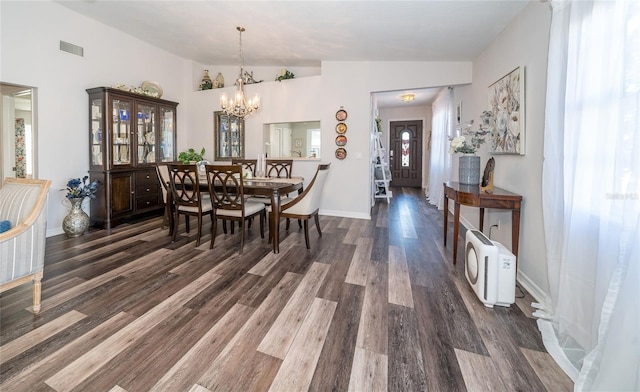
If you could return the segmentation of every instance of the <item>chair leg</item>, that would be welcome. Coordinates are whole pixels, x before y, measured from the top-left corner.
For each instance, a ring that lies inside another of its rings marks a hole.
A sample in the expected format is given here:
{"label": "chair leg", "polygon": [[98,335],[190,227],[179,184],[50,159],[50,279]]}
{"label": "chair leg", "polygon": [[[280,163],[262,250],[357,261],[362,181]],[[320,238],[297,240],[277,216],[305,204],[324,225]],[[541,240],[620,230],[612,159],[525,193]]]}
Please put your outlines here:
{"label": "chair leg", "polygon": [[189,233],[190,231],[190,219],[189,215],[185,215],[186,229],[186,233]]}
{"label": "chair leg", "polygon": [[263,210],[260,214],[259,221],[260,219],[260,230],[261,238],[264,239],[264,225],[266,212],[264,211]]}
{"label": "chair leg", "polygon": [[227,221],[226,220],[222,220],[223,233],[226,234],[227,234],[227,223],[226,225]]}
{"label": "chair leg", "polygon": [[300,219],[298,219],[298,222],[299,228],[302,228],[302,220]]}
{"label": "chair leg", "polygon": [[197,233],[196,247],[198,247],[200,244],[201,235],[202,221],[202,215],[198,215],[197,222],[198,222]]}
{"label": "chair leg", "polygon": [[309,220],[305,218],[304,223],[304,229],[306,248],[309,249],[310,249],[309,232],[308,228],[308,224]]}
{"label": "chair leg", "polygon": [[316,212],[316,214],[314,214],[314,219],[317,230],[320,237],[322,236],[322,234],[319,221],[319,216]]}
{"label": "chair leg", "polygon": [[177,233],[179,224],[179,217],[180,215],[176,213],[175,217],[174,218],[174,225],[173,229],[172,242],[175,242],[176,240]]}
{"label": "chair leg", "polygon": [[289,230],[290,224],[290,219],[288,218],[286,218],[286,224],[285,229],[288,230]]}
{"label": "chair leg", "polygon": [[43,271],[39,271],[33,275],[33,313],[38,314],[41,309],[41,282],[43,275]]}
{"label": "chair leg", "polygon": [[[240,247],[239,254],[242,254],[243,252],[244,238],[245,227],[244,229],[244,221],[240,221],[239,223],[240,237],[241,235],[240,243]],[[232,226],[234,224],[233,220],[232,222]]]}
{"label": "chair leg", "polygon": [[213,249],[216,236],[217,228],[217,219],[212,219],[211,242],[210,240],[210,249]]}

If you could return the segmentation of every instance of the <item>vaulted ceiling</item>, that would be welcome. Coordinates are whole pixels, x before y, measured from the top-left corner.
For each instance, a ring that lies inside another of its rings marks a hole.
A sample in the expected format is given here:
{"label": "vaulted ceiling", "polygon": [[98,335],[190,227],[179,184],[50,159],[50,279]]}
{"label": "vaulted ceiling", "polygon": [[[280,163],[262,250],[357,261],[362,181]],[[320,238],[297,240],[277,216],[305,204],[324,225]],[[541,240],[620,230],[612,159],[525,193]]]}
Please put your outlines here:
{"label": "vaulted ceiling", "polygon": [[303,66],[319,67],[323,60],[336,61],[472,61],[513,19],[526,5],[529,0],[457,0],[369,1],[234,1],[174,0],[168,1],[68,0],[55,0],[59,4],[179,56],[206,65],[238,65],[238,25],[247,28],[242,37],[245,65],[290,67]]}

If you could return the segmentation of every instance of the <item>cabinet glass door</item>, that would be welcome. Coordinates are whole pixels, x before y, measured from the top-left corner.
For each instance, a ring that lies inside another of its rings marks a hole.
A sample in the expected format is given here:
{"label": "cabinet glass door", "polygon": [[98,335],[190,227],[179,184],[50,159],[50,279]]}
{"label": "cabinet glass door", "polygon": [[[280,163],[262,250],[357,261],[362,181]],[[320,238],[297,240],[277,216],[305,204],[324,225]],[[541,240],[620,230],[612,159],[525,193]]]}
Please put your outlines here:
{"label": "cabinet glass door", "polygon": [[175,133],[175,110],[171,108],[160,107],[161,118],[160,139],[160,161],[165,162],[171,162],[176,160],[174,143]]}
{"label": "cabinet glass door", "polygon": [[154,163],[156,159],[155,155],[156,131],[155,120],[156,122],[156,107],[154,106],[139,104],[137,107],[137,121],[136,125],[137,139],[137,164]]}
{"label": "cabinet glass door", "polygon": [[112,140],[113,150],[112,158],[114,166],[123,165],[131,165],[132,161],[131,138],[131,123],[130,119],[131,115],[131,102],[118,99],[114,99],[112,102],[113,130]]}
{"label": "cabinet glass door", "polygon": [[97,166],[103,166],[103,150],[102,107],[102,99],[93,99],[91,102],[91,164]]}

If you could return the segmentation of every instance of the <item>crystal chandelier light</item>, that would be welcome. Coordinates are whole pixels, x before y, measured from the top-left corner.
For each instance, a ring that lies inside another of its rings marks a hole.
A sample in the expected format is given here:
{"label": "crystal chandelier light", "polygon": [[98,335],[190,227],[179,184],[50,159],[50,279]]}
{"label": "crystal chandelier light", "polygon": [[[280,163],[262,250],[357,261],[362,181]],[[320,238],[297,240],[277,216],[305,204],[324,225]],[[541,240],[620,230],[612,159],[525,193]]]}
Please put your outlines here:
{"label": "crystal chandelier light", "polygon": [[244,78],[242,44],[242,33],[246,28],[238,26],[237,28],[240,36],[239,43],[240,73],[238,78],[236,81],[238,88],[234,98],[230,100],[227,99],[226,94],[223,94],[220,98],[220,104],[223,112],[228,115],[243,118],[248,116],[258,110],[260,102],[257,93],[254,98],[247,100],[245,95],[244,86],[245,83]]}

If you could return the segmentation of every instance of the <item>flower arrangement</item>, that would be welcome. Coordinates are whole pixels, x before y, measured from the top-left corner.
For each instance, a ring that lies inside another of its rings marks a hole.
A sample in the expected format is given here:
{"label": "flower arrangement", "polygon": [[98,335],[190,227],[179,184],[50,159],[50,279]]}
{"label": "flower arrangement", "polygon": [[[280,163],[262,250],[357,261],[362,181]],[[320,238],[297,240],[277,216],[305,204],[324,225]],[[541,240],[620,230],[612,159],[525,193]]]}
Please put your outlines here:
{"label": "flower arrangement", "polygon": [[66,189],[62,189],[67,191],[66,198],[69,199],[74,199],[79,198],[83,199],[87,197],[91,198],[95,198],[95,194],[97,191],[98,182],[95,180],[89,183],[89,177],[85,175],[82,179],[78,178],[71,179],[67,182]]}
{"label": "flower arrangement", "polygon": [[275,80],[278,81],[286,80],[287,79],[291,79],[295,78],[295,75],[291,72],[288,70],[284,68],[282,68],[280,73],[281,74],[277,76]]}
{"label": "flower arrangement", "polygon": [[[491,111],[483,111],[480,117],[480,124],[478,130],[471,130],[474,121],[472,120],[465,126],[461,130],[461,135],[450,139],[450,144],[449,153],[452,154],[457,153],[470,154],[474,154],[485,141],[486,136],[490,133],[490,125],[493,115]],[[467,141],[467,136],[469,136],[471,140]]]}

